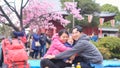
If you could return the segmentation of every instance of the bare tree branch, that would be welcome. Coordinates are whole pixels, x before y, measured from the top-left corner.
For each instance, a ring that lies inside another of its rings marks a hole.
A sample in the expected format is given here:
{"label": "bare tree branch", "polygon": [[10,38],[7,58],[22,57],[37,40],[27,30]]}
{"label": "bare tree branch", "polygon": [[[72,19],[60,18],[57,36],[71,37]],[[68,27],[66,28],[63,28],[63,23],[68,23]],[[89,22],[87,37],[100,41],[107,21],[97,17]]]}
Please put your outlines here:
{"label": "bare tree branch", "polygon": [[9,23],[11,26],[12,27],[17,31],[19,31],[17,27],[15,26],[7,15],[4,11],[0,5],[0,10],[3,15],[4,15],[6,19]]}
{"label": "bare tree branch", "polygon": [[27,4],[29,1],[30,0],[27,0],[25,4],[25,5],[22,6],[23,9]]}
{"label": "bare tree branch", "polygon": [[23,1],[23,0],[21,2],[20,13],[20,25],[23,30],[23,24],[22,17],[22,13],[23,7],[22,9]]}
{"label": "bare tree branch", "polygon": [[25,25],[24,28],[28,28],[30,25],[30,23],[29,23]]}
{"label": "bare tree branch", "polygon": [[4,25],[11,26],[10,24],[4,22],[0,22],[3,23]]}
{"label": "bare tree branch", "polygon": [[35,19],[32,19],[28,22],[30,23],[27,23],[24,27],[24,28],[28,28],[34,20]]}
{"label": "bare tree branch", "polygon": [[[25,5],[23,5],[23,0],[21,1],[20,14],[20,25],[22,29],[23,27],[23,23],[22,19],[23,15],[22,11],[23,9],[27,4],[29,0],[26,1]],[[26,25],[25,27],[26,27],[30,25]]]}
{"label": "bare tree branch", "polygon": [[22,25],[23,25],[22,19],[23,15],[22,17],[22,11],[29,1],[30,0],[27,0],[25,4],[23,6],[23,0],[22,0],[21,5],[21,11],[20,16],[21,14],[20,18],[21,16],[21,24],[20,22],[21,26],[21,27],[26,28],[28,28],[30,26],[31,22],[27,24],[23,27]]}
{"label": "bare tree branch", "polygon": [[20,20],[20,16],[15,8],[10,5],[6,0],[4,0],[8,7],[14,12],[15,12],[15,13],[19,20]]}
{"label": "bare tree branch", "polygon": [[15,0],[14,1],[14,7],[16,10],[16,7]]}
{"label": "bare tree branch", "polygon": [[1,14],[0,15],[1,16],[5,17],[5,15]]}
{"label": "bare tree branch", "polygon": [[5,0],[4,1],[11,10],[14,11],[14,8]]}

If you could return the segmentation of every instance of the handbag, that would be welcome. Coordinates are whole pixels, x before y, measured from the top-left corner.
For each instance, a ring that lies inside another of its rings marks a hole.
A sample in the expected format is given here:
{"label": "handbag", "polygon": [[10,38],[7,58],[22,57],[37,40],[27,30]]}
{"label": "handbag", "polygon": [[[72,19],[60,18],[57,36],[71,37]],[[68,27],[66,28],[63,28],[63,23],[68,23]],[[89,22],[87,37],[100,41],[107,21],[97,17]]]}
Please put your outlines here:
{"label": "handbag", "polygon": [[35,41],[35,46],[37,46],[37,47],[42,45],[38,42],[40,41]]}

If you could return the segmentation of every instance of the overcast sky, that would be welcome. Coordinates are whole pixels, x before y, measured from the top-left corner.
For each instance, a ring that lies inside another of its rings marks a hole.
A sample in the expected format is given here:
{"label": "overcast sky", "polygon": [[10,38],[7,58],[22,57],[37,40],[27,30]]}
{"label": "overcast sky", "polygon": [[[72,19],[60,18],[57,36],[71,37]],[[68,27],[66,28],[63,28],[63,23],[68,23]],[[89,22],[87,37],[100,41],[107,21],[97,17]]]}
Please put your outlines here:
{"label": "overcast sky", "polygon": [[111,4],[117,7],[118,7],[118,8],[120,12],[120,0],[95,0],[95,2],[101,5],[106,4]]}
{"label": "overcast sky", "polygon": [[[118,7],[119,11],[120,9],[120,0],[94,0],[95,2],[101,5],[109,3],[107,4],[111,4],[117,7]],[[56,4],[55,8],[56,7],[58,7],[54,9],[61,10],[59,6],[62,6],[60,4],[60,0],[47,0],[53,3],[54,4]],[[10,1],[15,1],[13,0],[7,0]],[[19,2],[19,0],[16,1]],[[0,0],[1,1],[3,0]],[[0,1],[0,3],[1,3],[1,2]],[[2,4],[3,4],[3,3],[2,2]]]}

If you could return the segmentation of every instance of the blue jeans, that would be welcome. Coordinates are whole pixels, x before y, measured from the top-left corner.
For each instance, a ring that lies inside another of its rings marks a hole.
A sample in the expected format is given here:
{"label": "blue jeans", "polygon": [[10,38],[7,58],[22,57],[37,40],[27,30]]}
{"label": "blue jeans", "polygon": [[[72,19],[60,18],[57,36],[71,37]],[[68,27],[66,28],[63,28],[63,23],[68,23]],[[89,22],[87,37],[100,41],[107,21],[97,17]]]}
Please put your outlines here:
{"label": "blue jeans", "polygon": [[33,58],[37,59],[39,50],[33,50],[32,57]]}
{"label": "blue jeans", "polygon": [[89,64],[94,68],[104,68],[102,64]]}
{"label": "blue jeans", "polygon": [[46,51],[46,45],[41,45],[40,48],[40,56],[43,57],[45,55]]}

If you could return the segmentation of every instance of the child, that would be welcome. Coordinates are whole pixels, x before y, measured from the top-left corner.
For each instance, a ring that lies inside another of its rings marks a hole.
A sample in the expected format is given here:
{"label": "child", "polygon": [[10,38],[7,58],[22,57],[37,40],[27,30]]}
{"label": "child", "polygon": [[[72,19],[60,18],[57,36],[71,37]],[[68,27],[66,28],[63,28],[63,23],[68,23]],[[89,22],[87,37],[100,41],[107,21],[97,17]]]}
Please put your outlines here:
{"label": "child", "polygon": [[69,33],[65,30],[60,30],[58,34],[53,35],[53,36],[51,40],[52,40],[52,42],[50,46],[50,47],[47,52],[44,56],[43,58],[45,58],[49,55],[54,55],[59,54],[59,53],[72,48],[65,46],[65,44],[67,41],[69,37]]}
{"label": "child", "polygon": [[[73,45],[74,41],[72,37],[73,36],[69,36],[68,40],[67,41],[64,45],[67,47],[70,47],[70,49]],[[73,59],[69,58],[66,58],[62,60],[65,61],[67,63],[72,63]],[[75,57],[73,56],[72,56],[73,58]]]}

